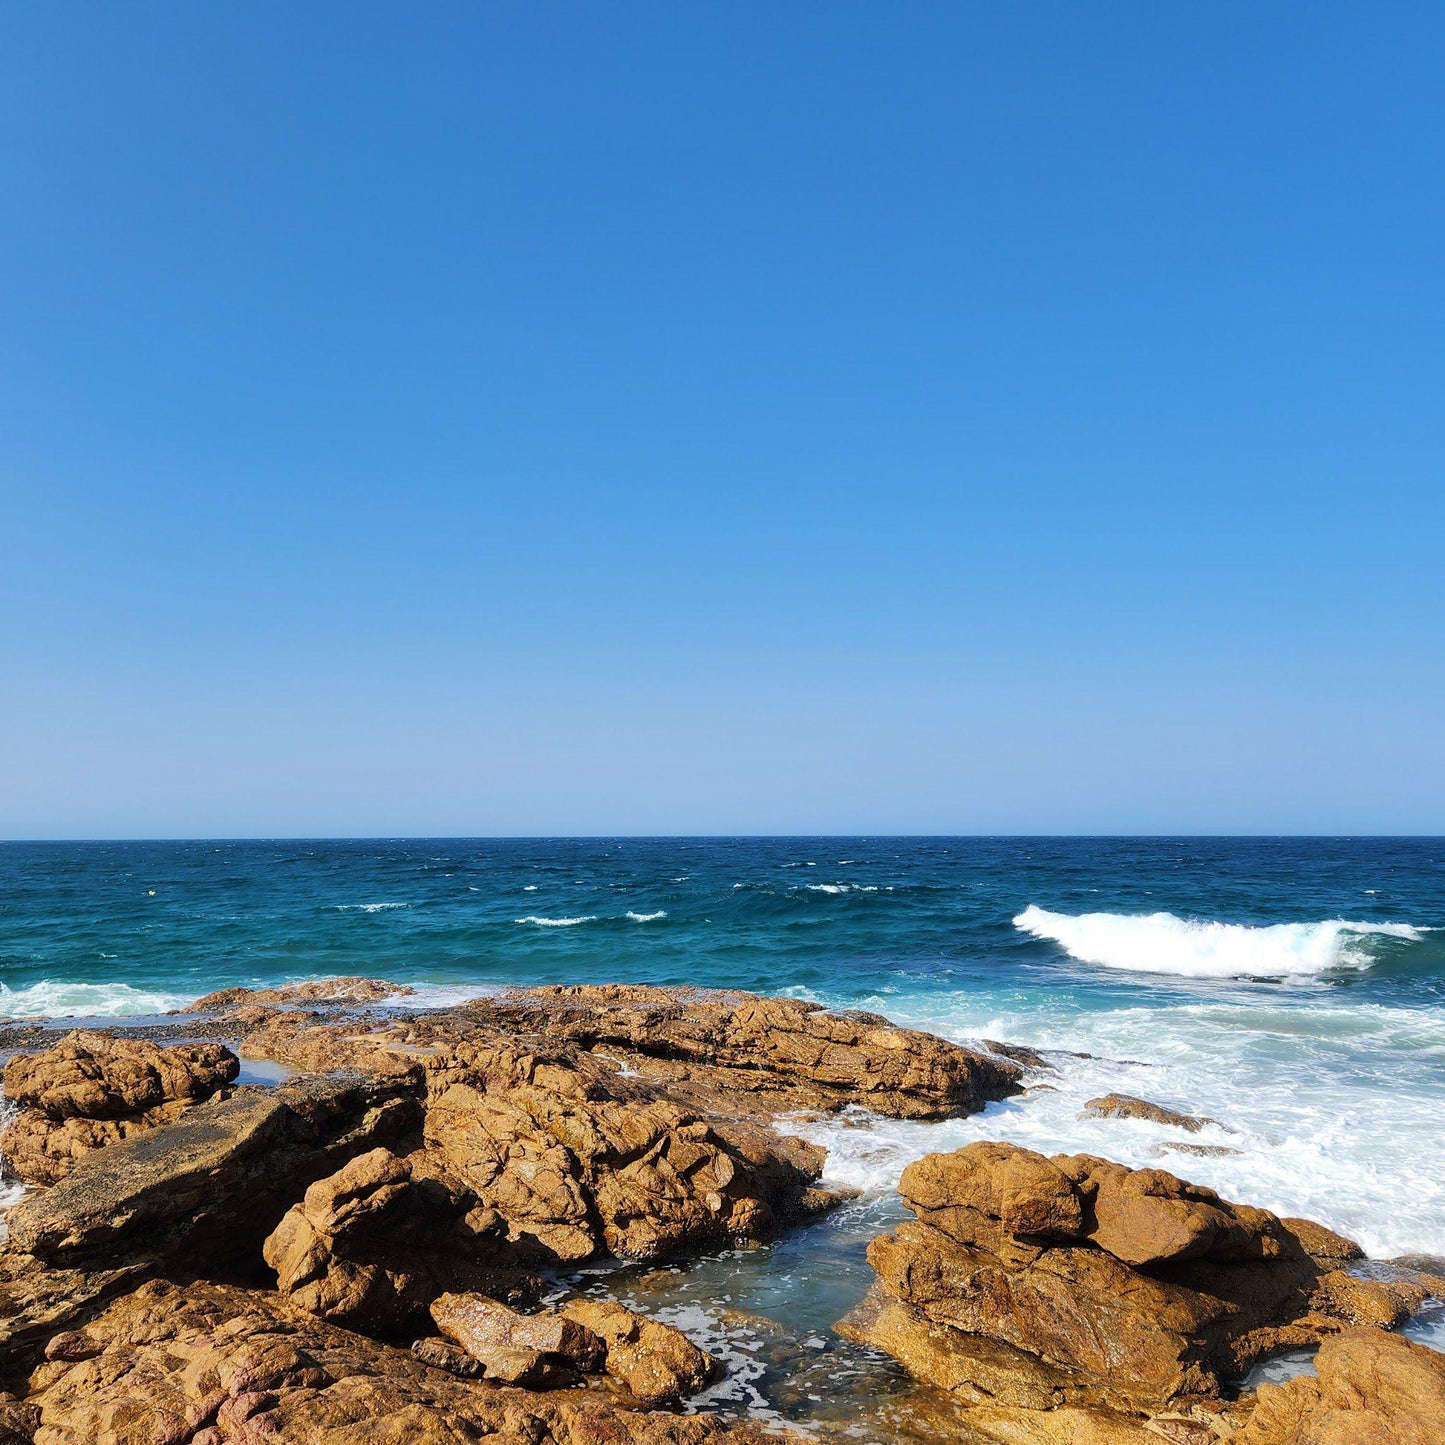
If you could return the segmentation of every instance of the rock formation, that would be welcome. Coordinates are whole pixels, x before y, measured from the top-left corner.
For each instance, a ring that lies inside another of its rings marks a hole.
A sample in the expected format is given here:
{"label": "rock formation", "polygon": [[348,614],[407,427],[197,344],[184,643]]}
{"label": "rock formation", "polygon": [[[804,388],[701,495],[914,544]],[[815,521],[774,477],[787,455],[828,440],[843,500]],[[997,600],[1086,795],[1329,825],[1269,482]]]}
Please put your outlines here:
{"label": "rock formation", "polygon": [[1436,1445],[1445,1435],[1445,1355],[1377,1329],[1349,1329],[1325,1341],[1315,1358],[1316,1375],[1296,1378],[1282,1385],[1261,1384],[1252,1415],[1230,1445]]}
{"label": "rock formation", "polygon": [[337,1172],[309,1186],[301,1202],[290,1209],[261,1247],[265,1260],[276,1271],[278,1288],[296,1305],[316,1317],[374,1334],[390,1335],[425,1317],[430,1303],[444,1292],[478,1288],[499,1299],[530,1301],[536,1297],[540,1283],[505,1265],[509,1256],[499,1215],[474,1208],[474,1198],[427,1171],[425,1156],[405,1160],[380,1147],[352,1159]]}
{"label": "rock formation", "polygon": [[1007,1060],[897,1026],[877,1014],[832,1011],[804,1001],[715,990],[609,985],[516,989],[467,1005],[470,1014],[507,1030],[566,1039],[600,1055],[612,1054],[619,1064],[706,1109],[722,1095],[751,1099],[756,1110],[831,1110],[854,1104],[896,1118],[938,1119],[974,1112],[986,1103],[1018,1091],[1022,1069]]}
{"label": "rock formation", "polygon": [[3,1094],[20,1108],[0,1139],[0,1149],[17,1175],[31,1183],[52,1184],[64,1178],[83,1155],[173,1120],[189,1107],[208,1098],[236,1078],[240,1062],[230,1049],[215,1043],[187,1043],[164,1049],[147,1040],[120,1038],[89,1030],[73,1032],[52,1048],[34,1055],[17,1055],[5,1065]]}
{"label": "rock formation", "polygon": [[1112,1093],[1086,1101],[1082,1117],[1140,1119],[1195,1132],[1217,1121],[1204,1117],[1185,1114],[1134,1096],[1120,1093]]}
{"label": "rock formation", "polygon": [[265,1236],[309,1185],[355,1155],[414,1133],[420,1121],[419,1084],[395,1076],[346,1075],[307,1080],[279,1089],[246,1087],[190,1109],[177,1121],[83,1156],[68,1176],[49,1189],[28,1196],[9,1211],[10,1245],[53,1266],[109,1268],[136,1256],[210,1271],[255,1257]]}
{"label": "rock formation", "polygon": [[353,1445],[360,1440],[383,1445],[557,1445],[778,1445],[778,1436],[703,1416],[671,1416],[630,1411],[589,1392],[536,1393],[506,1386],[486,1387],[429,1365],[416,1353],[370,1340],[290,1309],[277,1295],[207,1283],[184,1288],[157,1280],[109,1306],[32,1375],[22,1408],[39,1412],[33,1445],[152,1445],[152,1441],[189,1445]]}
{"label": "rock formation", "polygon": [[660,1321],[652,1320],[611,1300],[578,1299],[565,1304],[560,1313],[589,1331],[601,1343],[603,1367],[637,1399],[648,1405],[671,1403],[702,1389],[717,1371],[716,1362],[678,1330]]}
{"label": "rock formation", "polygon": [[1046,1157],[1009,1144],[978,1143],[951,1154],[929,1156],[906,1169],[899,1187],[917,1219],[874,1241],[868,1252],[880,1285],[839,1328],[850,1337],[893,1353],[916,1376],[951,1392],[977,1413],[969,1417],[1002,1439],[1050,1439],[1039,1413],[1066,1410],[1076,1435],[1093,1415],[1123,1429],[1121,1418],[1166,1415],[1192,1422],[1178,1438],[1208,1440],[1227,1384],[1273,1353],[1314,1344],[1351,1323],[1398,1324],[1425,1295],[1420,1285],[1359,1280],[1338,1267],[1357,1247],[1315,1224],[1295,1228],[1266,1211],[1237,1205],[1158,1170],[1133,1170],[1089,1156]]}

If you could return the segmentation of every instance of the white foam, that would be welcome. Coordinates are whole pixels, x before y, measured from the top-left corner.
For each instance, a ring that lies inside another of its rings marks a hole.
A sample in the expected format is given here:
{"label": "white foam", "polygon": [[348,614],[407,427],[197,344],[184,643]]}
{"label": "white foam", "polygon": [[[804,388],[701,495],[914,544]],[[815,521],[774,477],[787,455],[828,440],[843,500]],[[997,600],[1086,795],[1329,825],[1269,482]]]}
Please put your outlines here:
{"label": "white foam", "polygon": [[1076,960],[1114,969],[1202,978],[1275,978],[1312,976],[1334,969],[1367,967],[1375,960],[1364,940],[1372,936],[1420,942],[1422,931],[1408,924],[1354,922],[1342,920],[1252,926],[1204,920],[1186,920],[1165,912],[1143,915],[1096,913],[1073,915],[1050,912],[1031,904],[1012,921],[1021,931],[1059,943]]}
{"label": "white foam", "polygon": [[534,915],[530,915],[513,920],[515,923],[545,927],[569,927],[595,921],[595,915],[590,915],[555,918],[550,918]]}
{"label": "white foam", "polygon": [[379,902],[337,905],[337,911],[358,911],[369,913],[404,909],[410,906],[408,902],[398,902],[384,901]]}
{"label": "white foam", "polygon": [[644,923],[658,920],[667,917],[666,910],[659,910],[649,913],[641,913],[630,910],[625,914],[627,918],[636,923]]}
{"label": "white foam", "polygon": [[384,1001],[387,1007],[412,1010],[424,1010],[449,1007],[498,994],[502,989],[500,985],[488,984],[427,985],[419,983],[411,994],[397,995]]}
{"label": "white foam", "polygon": [[0,983],[0,1016],[23,1018],[46,1017],[85,1017],[112,1018],[159,1014],[182,1008],[190,999],[190,995],[139,989],[124,983],[102,984],[45,980],[17,990]]}
{"label": "white foam", "polygon": [[[1159,1167],[1215,1189],[1232,1200],[1317,1220],[1359,1242],[1371,1256],[1445,1255],[1445,1179],[1438,1168],[1439,1120],[1445,1111],[1440,1075],[1445,1055],[1445,1013],[1438,1009],[1343,1003],[1332,993],[1266,994],[1259,1002],[1220,1001],[1088,1010],[1067,992],[1025,1001],[1003,994],[990,998],[972,990],[944,995],[879,995],[850,1002],[962,1042],[990,1036],[1045,1049],[1056,1069],[1036,1079],[1050,1087],[1006,1100],[966,1119],[921,1124],[856,1115],[791,1127],[829,1150],[828,1180],[874,1193],[893,1189],[904,1166],[923,1155],[986,1139],[1014,1142],[1046,1154],[1090,1152],[1135,1167]],[[1085,1101],[1112,1091],[1129,1093],[1178,1110],[1220,1121],[1193,1134],[1144,1120],[1084,1117]],[[1235,1152],[1202,1158],[1168,1145],[1210,1145]]]}

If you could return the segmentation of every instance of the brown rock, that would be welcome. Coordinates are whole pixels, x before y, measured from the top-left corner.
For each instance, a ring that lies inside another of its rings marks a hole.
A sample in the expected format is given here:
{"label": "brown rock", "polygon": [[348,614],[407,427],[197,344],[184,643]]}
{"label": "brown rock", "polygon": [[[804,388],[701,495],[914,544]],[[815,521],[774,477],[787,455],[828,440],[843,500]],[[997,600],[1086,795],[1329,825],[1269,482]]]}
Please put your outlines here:
{"label": "brown rock", "polygon": [[263,1245],[264,1260],[277,1272],[279,1289],[297,1306],[320,1318],[377,1334],[398,1330],[424,1315],[431,1300],[448,1289],[478,1288],[500,1297],[534,1299],[540,1284],[505,1267],[506,1250],[497,1219],[480,1218],[472,1212],[473,1199],[424,1174],[409,1161],[379,1147],[349,1161],[336,1173],[309,1186],[301,1203],[292,1207]]}
{"label": "brown rock", "polygon": [[276,1295],[202,1283],[184,1288],[157,1281],[114,1303],[84,1330],[93,1351],[86,1358],[45,1363],[32,1375],[24,1403],[40,1410],[34,1445],[355,1445],[477,1445],[659,1445],[778,1445],[777,1438],[752,1427],[701,1416],[681,1417],[629,1411],[590,1392],[532,1393],[503,1386],[489,1388],[429,1366],[411,1351],[384,1345],[291,1310]]}
{"label": "brown rock", "polygon": [[459,1346],[439,1336],[428,1336],[414,1341],[411,1347],[412,1353],[426,1364],[462,1378],[479,1379],[485,1375],[485,1366]]}
{"label": "brown rock", "polygon": [[1112,1093],[1085,1102],[1083,1117],[1142,1119],[1195,1132],[1217,1121],[1204,1117],[1185,1114],[1127,1094]]}
{"label": "brown rock", "polygon": [[343,976],[286,984],[278,987],[258,990],[241,987],[227,989],[208,994],[189,1005],[188,1012],[215,1012],[243,1005],[274,1007],[292,1007],[322,1003],[362,1004],[415,995],[415,988],[386,981],[355,976]]}
{"label": "brown rock", "polygon": [[669,1088],[675,1096],[705,1106],[721,1092],[753,1099],[754,1111],[839,1108],[855,1104],[898,1118],[944,1118],[974,1112],[988,1102],[1018,1092],[1021,1069],[1011,1061],[893,1025],[880,1015],[832,1011],[802,1000],[769,998],[733,991],[620,985],[518,989],[464,1006],[473,1017],[512,1031],[565,1038]]}
{"label": "brown rock", "polygon": [[39,1412],[36,1407],[23,1403],[8,1393],[0,1392],[0,1445],[32,1445],[34,1432],[39,1422]]}
{"label": "brown rock", "polygon": [[148,1266],[133,1263],[107,1269],[77,1270],[55,1268],[6,1244],[0,1247],[0,1372],[7,1381],[30,1367],[51,1339],[81,1323],[109,1299],[138,1285],[148,1276]]}
{"label": "brown rock", "polygon": [[1140,1418],[1186,1407],[1209,1414],[1227,1383],[1273,1352],[1314,1343],[1356,1320],[1397,1324],[1425,1294],[1420,1285],[1359,1280],[1339,1273],[1334,1261],[1351,1246],[1316,1225],[1303,1234],[1331,1258],[1313,1258],[1300,1234],[1266,1211],[1240,1206],[1158,1170],[1132,1170],[1087,1155],[1046,1159],[1013,1145],[977,1144],[909,1166],[900,1184],[905,1201],[919,1218],[871,1244],[868,1257],[880,1277],[877,1293],[838,1327],[845,1335],[895,1354],[914,1375],[949,1391],[971,1408],[1031,1412],[1078,1408]]}
{"label": "brown rock", "polygon": [[236,1078],[240,1062],[232,1051],[217,1043],[183,1044],[164,1049],[147,1040],[115,1037],[96,1031],[75,1031],[44,1053],[14,1056],[4,1068],[4,1096],[20,1105],[20,1111],[0,1139],[0,1148],[18,1175],[30,1183],[51,1184],[66,1176],[81,1156],[172,1120],[190,1106],[209,1097]]}
{"label": "brown rock", "polygon": [[484,1367],[487,1378],[534,1388],[550,1388],[571,1382],[577,1372],[591,1372],[600,1368],[606,1351],[596,1335],[577,1321],[557,1313],[522,1314],[486,1296],[470,1293],[442,1295],[431,1304],[431,1315],[441,1333],[460,1346]]}
{"label": "brown rock", "polygon": [[1315,1359],[1317,1375],[1296,1378],[1282,1385],[1260,1385],[1254,1410],[1241,1432],[1232,1439],[1233,1445],[1438,1445],[1445,1436],[1445,1355],[1378,1329],[1350,1329],[1324,1342]]}
{"label": "brown rock", "polygon": [[716,1362],[676,1328],[638,1314],[615,1301],[576,1299],[563,1306],[561,1314],[588,1329],[605,1347],[605,1369],[638,1399],[648,1405],[673,1403],[702,1389],[716,1373]]}
{"label": "brown rock", "polygon": [[652,1258],[733,1238],[764,1239],[781,1223],[829,1201],[812,1187],[821,1169],[824,1151],[756,1125],[710,1123],[644,1085],[618,1077],[589,1057],[561,1047],[536,1050],[488,1037],[462,1043],[426,1062],[431,1091],[423,1141],[437,1165],[505,1219],[511,1242],[540,1260],[580,1261],[605,1248],[623,1257]]}
{"label": "brown rock", "polygon": [[54,1266],[109,1267],[131,1258],[176,1262],[192,1270],[212,1269],[232,1261],[250,1262],[287,1207],[316,1179],[335,1171],[346,1159],[380,1145],[391,1145],[418,1127],[420,1080],[346,1076],[305,1081],[278,1089],[243,1088],[190,1109],[180,1120],[83,1157],[69,1176],[44,1192],[26,1197],[8,1212],[11,1245]]}

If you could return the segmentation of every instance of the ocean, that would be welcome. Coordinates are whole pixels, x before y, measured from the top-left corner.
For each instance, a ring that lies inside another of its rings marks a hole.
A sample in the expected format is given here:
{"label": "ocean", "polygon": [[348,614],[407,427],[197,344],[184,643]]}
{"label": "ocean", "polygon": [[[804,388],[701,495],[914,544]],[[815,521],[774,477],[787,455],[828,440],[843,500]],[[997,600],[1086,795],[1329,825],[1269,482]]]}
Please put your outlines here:
{"label": "ocean", "polygon": [[[797,1126],[830,1150],[828,1180],[863,1191],[859,1202],[762,1253],[728,1252],[685,1273],[644,1271],[617,1281],[745,1364],[720,1388],[755,1413],[769,1413],[767,1350],[723,1337],[716,1302],[787,1323],[795,1339],[819,1339],[868,1285],[862,1246],[899,1216],[892,1185],[911,1158],[985,1137],[1170,1169],[1237,1200],[1319,1220],[1361,1242],[1372,1256],[1445,1255],[1445,838],[826,838],[98,842],[0,844],[0,1014],[98,1019],[155,1015],[217,988],[349,973],[382,977],[420,990],[406,1006],[461,999],[507,984],[613,981],[736,987],[870,1010],[956,1040],[1000,1039],[1044,1049],[1058,1069],[1042,1086],[967,1119],[930,1125],[851,1116]],[[1215,1121],[1193,1135],[1145,1121],[1081,1118],[1084,1101],[1115,1089]],[[1432,1315],[1419,1336],[1445,1343],[1445,1323]],[[1205,1155],[1177,1151],[1179,1143],[1219,1148]]]}

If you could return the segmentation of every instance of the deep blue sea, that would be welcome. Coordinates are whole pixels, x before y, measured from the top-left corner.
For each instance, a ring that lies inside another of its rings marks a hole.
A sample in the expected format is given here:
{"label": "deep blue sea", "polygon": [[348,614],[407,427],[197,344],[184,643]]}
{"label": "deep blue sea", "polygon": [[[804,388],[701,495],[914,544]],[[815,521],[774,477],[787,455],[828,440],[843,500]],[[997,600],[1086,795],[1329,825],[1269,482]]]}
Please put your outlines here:
{"label": "deep blue sea", "polygon": [[[436,840],[0,844],[0,1013],[16,1016],[145,1016],[218,987],[349,973],[420,986],[423,1000],[457,998],[501,984],[614,980],[740,987],[871,1009],[957,1039],[997,1037],[1058,1051],[1055,1085],[946,1126],[852,1119],[806,1127],[830,1148],[835,1179],[885,1191],[911,1156],[981,1137],[1008,1137],[1049,1151],[1086,1149],[1134,1164],[1162,1164],[1246,1201],[1325,1220],[1380,1254],[1445,1253],[1445,1174],[1439,1163],[1445,1112],[1445,931],[1445,839],[791,838],[782,839]],[[1145,1122],[1080,1119],[1084,1099],[1117,1088],[1219,1121],[1189,1140],[1232,1151],[1205,1157],[1180,1155],[1178,1133]]]}

